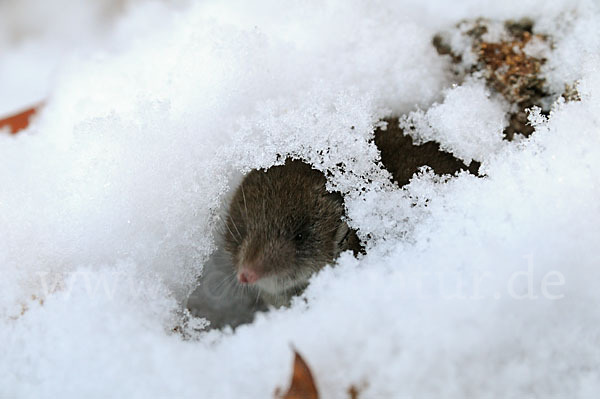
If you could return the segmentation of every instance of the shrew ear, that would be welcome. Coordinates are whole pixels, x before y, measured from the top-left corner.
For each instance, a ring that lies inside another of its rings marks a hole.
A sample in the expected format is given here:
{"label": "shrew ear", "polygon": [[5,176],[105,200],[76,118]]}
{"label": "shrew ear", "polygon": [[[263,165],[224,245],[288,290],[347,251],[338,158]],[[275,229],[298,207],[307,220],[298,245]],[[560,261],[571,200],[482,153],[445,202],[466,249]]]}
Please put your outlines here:
{"label": "shrew ear", "polygon": [[322,197],[328,199],[328,200],[332,200],[342,205],[344,201],[342,196],[339,192],[335,191],[331,192],[325,191],[322,195]]}
{"label": "shrew ear", "polygon": [[348,245],[348,239],[350,231],[349,227],[345,222],[341,222],[341,223],[336,232],[335,240],[336,250],[336,255],[343,251],[347,249]]}

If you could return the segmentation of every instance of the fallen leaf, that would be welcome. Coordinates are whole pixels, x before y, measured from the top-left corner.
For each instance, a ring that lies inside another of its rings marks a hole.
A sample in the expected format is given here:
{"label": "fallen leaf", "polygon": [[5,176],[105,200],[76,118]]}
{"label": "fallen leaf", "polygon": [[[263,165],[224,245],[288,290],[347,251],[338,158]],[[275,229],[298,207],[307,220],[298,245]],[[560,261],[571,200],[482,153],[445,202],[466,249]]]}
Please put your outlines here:
{"label": "fallen leaf", "polygon": [[359,397],[359,391],[355,386],[351,386],[348,390],[348,394],[350,398],[351,399],[358,399]]}
{"label": "fallen leaf", "polygon": [[39,107],[40,106],[35,106],[13,115],[7,117],[0,120],[0,128],[8,127],[13,134],[18,132],[24,129],[29,125],[30,117],[36,113]]}
{"label": "fallen leaf", "polygon": [[281,399],[318,399],[319,397],[310,369],[302,357],[294,350],[295,357],[294,362],[294,367],[290,387],[286,394],[282,395],[279,393],[279,389],[276,390],[275,397]]}

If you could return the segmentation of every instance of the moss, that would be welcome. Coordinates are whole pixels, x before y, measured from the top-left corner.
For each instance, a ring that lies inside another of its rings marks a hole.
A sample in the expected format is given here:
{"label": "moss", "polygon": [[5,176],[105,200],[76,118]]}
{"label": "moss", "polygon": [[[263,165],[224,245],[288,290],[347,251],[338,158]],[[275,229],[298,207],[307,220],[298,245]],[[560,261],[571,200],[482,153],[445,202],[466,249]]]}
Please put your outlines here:
{"label": "moss", "polygon": [[[525,48],[533,39],[539,41],[550,49],[552,48],[552,38],[547,35],[533,33],[534,23],[531,19],[523,19],[516,21],[507,21],[500,25],[503,29],[502,40],[496,41],[486,40],[486,34],[491,31],[492,25],[497,31],[499,22],[481,19],[460,22],[455,28],[463,35],[468,37],[471,42],[471,50],[475,56],[476,62],[469,64],[463,63],[464,56],[450,46],[447,34],[441,33],[436,35],[433,40],[433,44],[440,55],[449,55],[456,69],[467,75],[480,75],[485,79],[489,88],[503,96],[513,107],[514,111],[508,115],[509,124],[504,131],[506,140],[512,140],[517,132],[527,137],[535,131],[528,123],[526,110],[536,106],[542,109],[542,113],[546,114],[550,111],[544,107],[551,95],[546,88],[546,81],[542,74],[542,67],[546,59],[533,56],[526,53]],[[576,90],[569,90],[569,85],[563,96],[569,101],[577,98]]]}

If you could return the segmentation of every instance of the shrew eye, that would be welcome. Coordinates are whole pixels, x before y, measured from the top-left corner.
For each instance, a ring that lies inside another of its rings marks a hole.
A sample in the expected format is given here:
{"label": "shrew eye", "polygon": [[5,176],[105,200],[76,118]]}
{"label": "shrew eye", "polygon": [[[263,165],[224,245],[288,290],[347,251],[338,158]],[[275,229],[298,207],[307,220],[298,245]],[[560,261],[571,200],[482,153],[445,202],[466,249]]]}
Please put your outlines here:
{"label": "shrew eye", "polygon": [[310,226],[306,221],[302,221],[304,222],[297,225],[296,226],[295,230],[292,231],[293,235],[293,240],[296,244],[300,244],[306,242],[307,239],[310,235]]}

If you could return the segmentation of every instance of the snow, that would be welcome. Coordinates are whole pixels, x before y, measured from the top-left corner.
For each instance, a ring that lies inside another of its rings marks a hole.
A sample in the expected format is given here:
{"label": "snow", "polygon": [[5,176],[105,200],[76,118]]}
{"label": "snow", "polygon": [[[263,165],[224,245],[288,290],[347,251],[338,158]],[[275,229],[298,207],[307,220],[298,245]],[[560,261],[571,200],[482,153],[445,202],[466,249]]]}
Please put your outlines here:
{"label": "snow", "polygon": [[[27,12],[36,8],[36,1],[0,3],[0,28],[0,109],[4,114],[44,99],[46,103],[28,129],[16,135],[0,134],[0,268],[0,397],[163,397],[250,398],[268,397],[289,381],[293,345],[307,360],[323,398],[345,398],[349,386],[358,386],[365,398],[424,397],[596,397],[600,391],[599,266],[600,125],[599,8],[593,1],[423,2],[312,1],[308,2],[170,2],[148,1],[77,3],[55,0],[46,2],[44,17]],[[320,170],[331,172],[330,187],[345,193],[349,222],[367,242],[367,255],[357,260],[348,253],[314,277],[306,292],[288,308],[261,313],[254,322],[233,330],[192,332],[199,319],[183,324],[182,308],[217,243],[220,209],[242,172],[279,163],[288,155],[303,158]],[[533,110],[530,117],[537,130],[530,138],[509,143],[501,140],[508,105],[488,91],[479,79],[456,82],[448,57],[440,57],[430,43],[435,33],[452,28],[460,19],[481,17],[498,19],[531,17],[537,31],[553,35],[554,47],[543,71],[554,99],[576,81],[581,102],[556,101],[548,118]],[[374,125],[388,115],[405,116],[416,125],[415,139],[436,141],[462,159],[482,161],[482,178],[464,173],[448,180],[423,171],[401,190],[390,183],[371,138]],[[192,340],[172,331],[181,326]]]}
{"label": "snow", "polygon": [[414,137],[416,143],[420,143],[435,140],[439,141],[442,150],[453,153],[457,157],[469,163],[473,160],[483,161],[489,156],[496,153],[505,143],[503,139],[503,131],[508,123],[506,116],[511,107],[497,95],[492,98],[483,80],[468,79],[464,84],[451,88],[445,94],[444,102],[440,104],[434,104],[425,112],[421,110],[411,113],[405,117],[401,124],[405,130],[415,128]]}

